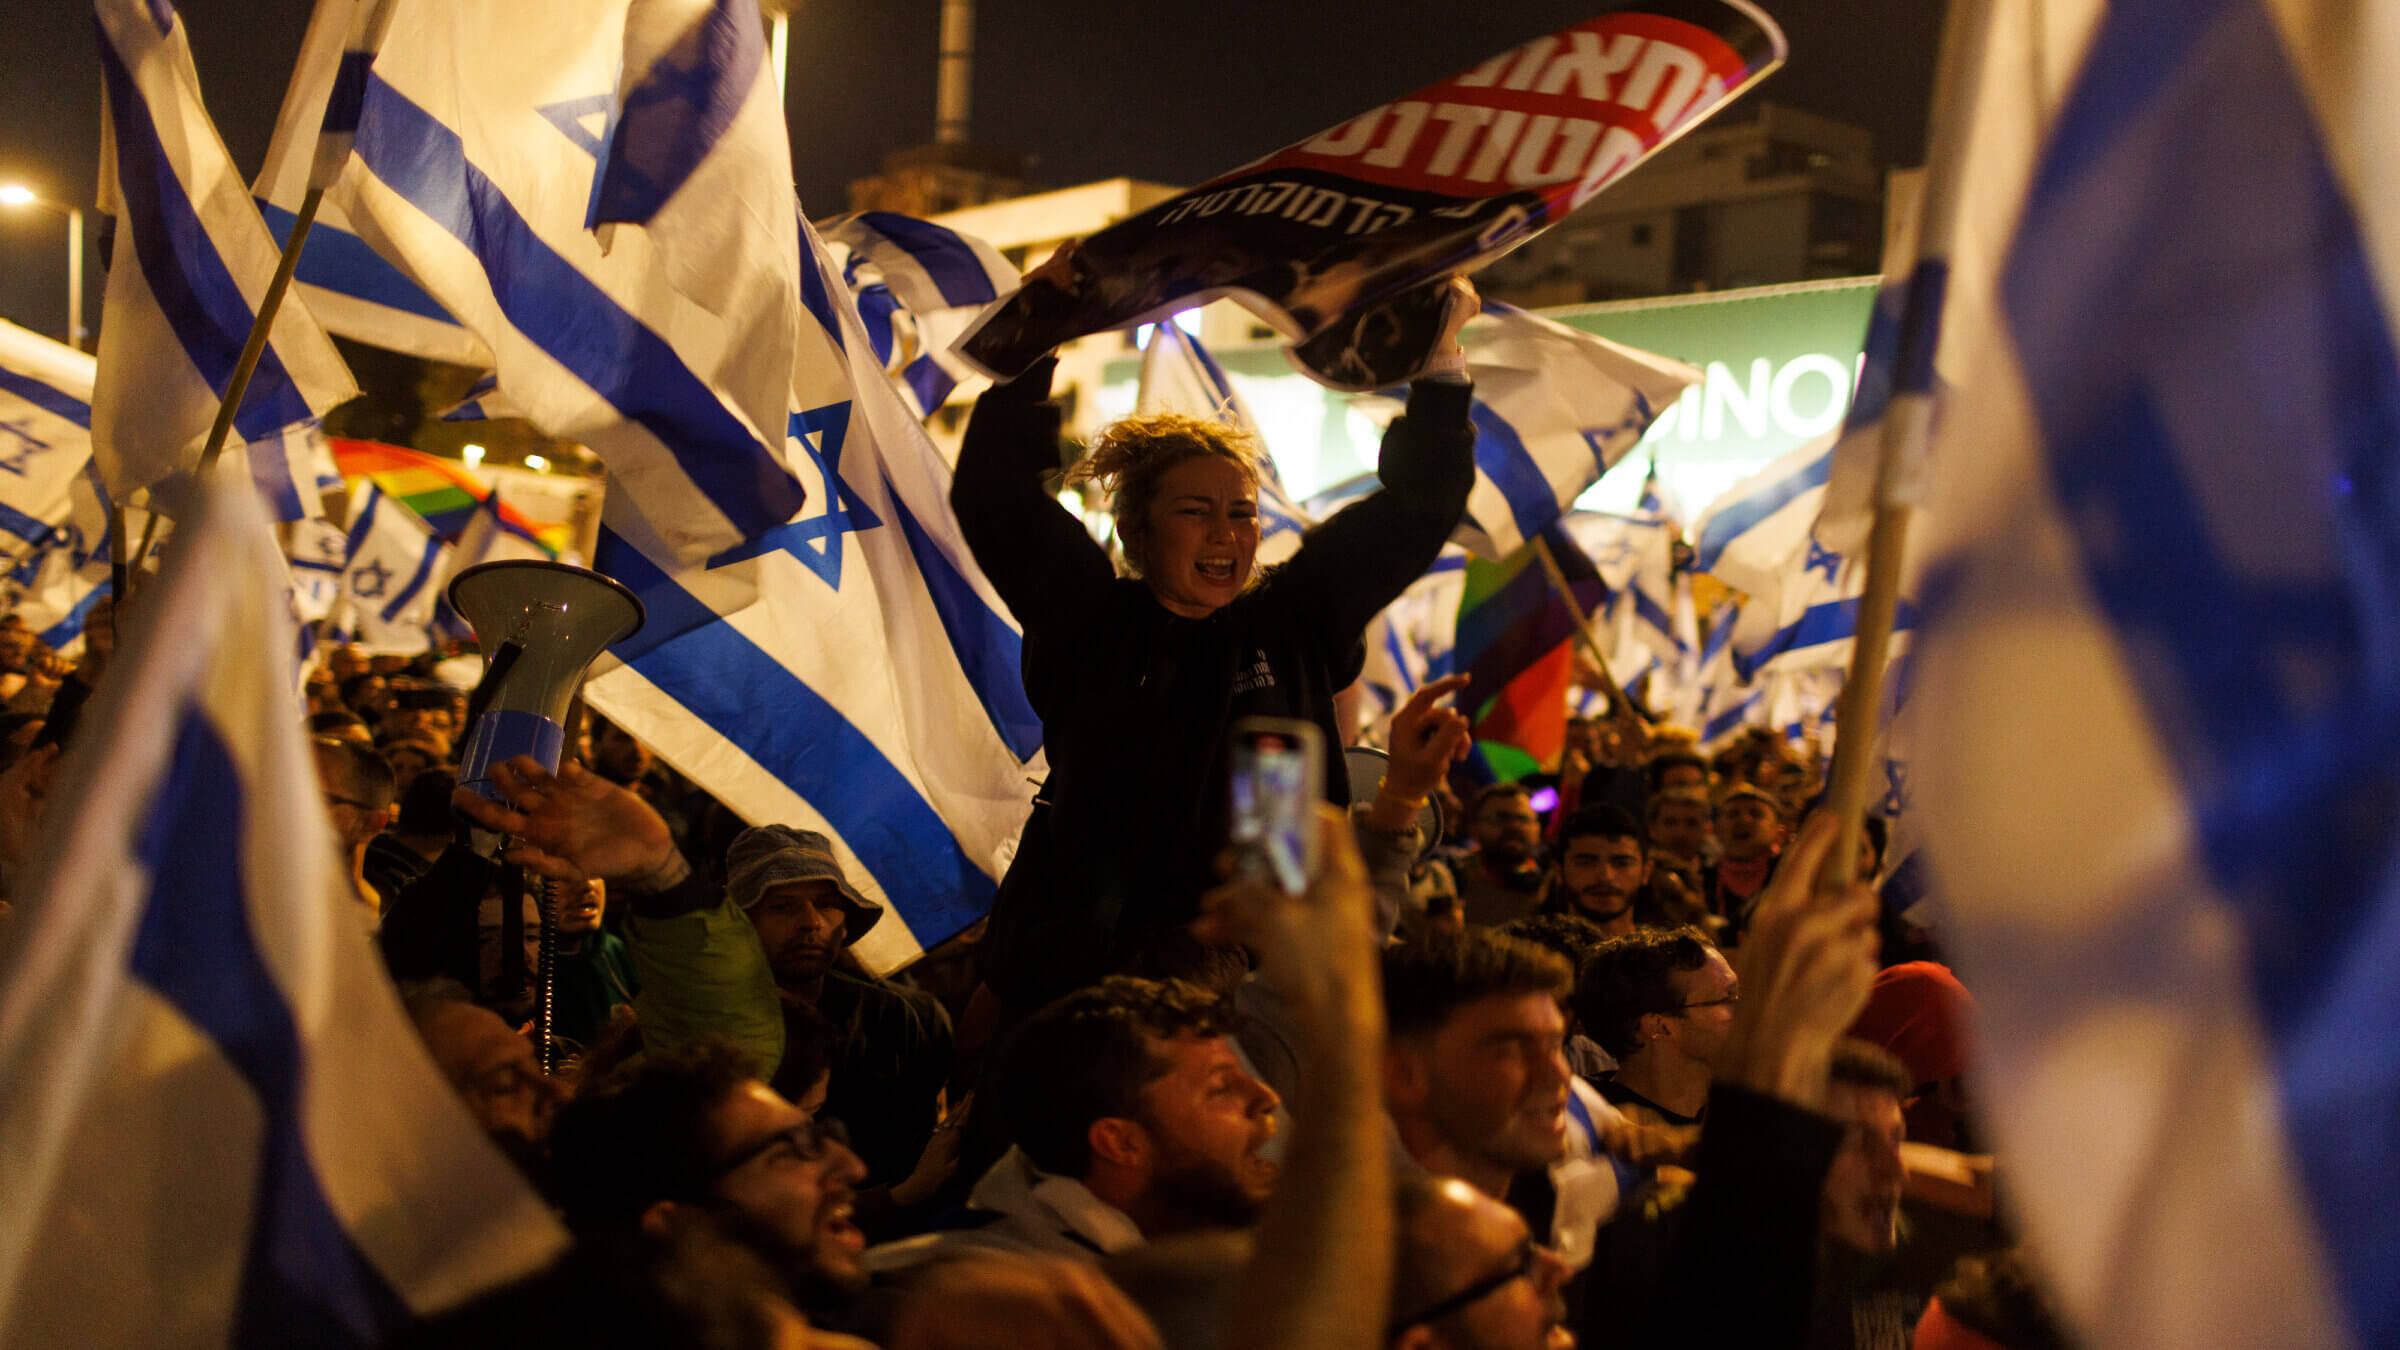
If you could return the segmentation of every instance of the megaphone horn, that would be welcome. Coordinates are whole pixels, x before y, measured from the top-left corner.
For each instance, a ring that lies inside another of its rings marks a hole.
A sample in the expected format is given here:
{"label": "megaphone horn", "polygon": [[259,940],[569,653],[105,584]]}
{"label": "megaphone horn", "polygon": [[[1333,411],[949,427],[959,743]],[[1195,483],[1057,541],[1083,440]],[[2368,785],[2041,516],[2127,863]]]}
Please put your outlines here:
{"label": "megaphone horn", "polygon": [[446,588],[450,605],[469,623],[488,665],[470,700],[467,742],[461,754],[459,782],[497,800],[498,794],[488,781],[490,766],[523,753],[531,756],[555,773],[564,748],[565,720],[586,669],[607,647],[640,629],[646,615],[638,597],[618,582],[586,569],[555,562],[511,560],[480,564],[461,571]]}

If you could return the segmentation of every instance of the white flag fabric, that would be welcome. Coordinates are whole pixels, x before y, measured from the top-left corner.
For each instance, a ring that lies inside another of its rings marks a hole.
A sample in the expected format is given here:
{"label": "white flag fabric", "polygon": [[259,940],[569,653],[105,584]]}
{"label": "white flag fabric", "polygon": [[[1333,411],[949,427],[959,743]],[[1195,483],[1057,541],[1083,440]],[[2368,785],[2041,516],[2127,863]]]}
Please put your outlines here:
{"label": "white flag fabric", "polygon": [[0,956],[0,1183],[11,1217],[0,1229],[0,1343],[92,1347],[283,1344],[363,1348],[480,1290],[538,1268],[565,1245],[560,1227],[453,1096],[403,1015],[341,872],[286,671],[295,634],[279,608],[258,602],[283,572],[265,517],[247,492],[209,491],[110,672],[50,799],[40,854]]}
{"label": "white flag fabric", "polygon": [[2011,1167],[2013,1204],[2081,1340],[2103,1346],[2400,1344],[2400,1066],[2390,1029],[2400,1023],[2400,604],[2400,160],[2390,149],[2400,118],[2400,15],[2387,6],[2230,0],[1960,5],[1977,63],[1974,114],[1992,129],[1967,164],[1991,210],[1962,220],[1961,235],[1991,240],[1988,268],[1955,271],[1943,335],[1976,340],[1945,405],[1928,498],[1927,624],[1914,656],[1914,810],[1980,1017],[1977,1098]]}
{"label": "white flag fabric", "polygon": [[0,549],[13,559],[47,542],[52,528],[67,516],[70,494],[91,458],[90,424],[94,358],[0,320],[0,537]]}
{"label": "white flag fabric", "polygon": [[[303,38],[300,55],[253,191],[261,212],[279,245],[286,242],[310,186],[331,187],[353,144],[366,71],[397,6],[389,0],[318,0]],[[403,272],[381,257],[360,237],[336,200],[321,201],[294,274],[293,290],[331,333],[430,360],[488,371],[493,361],[489,348]]]}
{"label": "white flag fabric", "polygon": [[925,417],[943,406],[962,382],[982,378],[949,350],[988,304],[1017,287],[1022,280],[1016,268],[991,244],[931,222],[889,212],[864,212],[833,218],[821,226],[821,236],[846,282],[873,346],[908,401]]}
{"label": "white flag fabric", "polygon": [[1196,338],[1171,321],[1153,325],[1142,363],[1136,399],[1136,413],[1174,412],[1223,423],[1247,433],[1265,453],[1258,493],[1260,535],[1255,564],[1262,567],[1285,562],[1297,553],[1305,531],[1315,523],[1286,493],[1268,445],[1228,376]]}
{"label": "white flag fabric", "polygon": [[[109,499],[91,457],[90,423],[94,357],[0,321],[0,552],[5,555],[4,600],[44,645],[66,654],[77,649],[88,614],[110,591]],[[135,511],[132,528],[138,533],[148,521],[147,513]]]}
{"label": "white flag fabric", "polygon": [[1375,705],[1368,720],[1371,728],[1380,725],[1423,684],[1454,673],[1458,611],[1464,594],[1466,552],[1447,544],[1435,564],[1372,621],[1365,632],[1365,659],[1359,679]]}
{"label": "white flag fabric", "polygon": [[342,598],[332,622],[341,639],[375,653],[412,655],[429,649],[436,605],[452,569],[452,550],[420,516],[368,479],[361,479],[353,493],[341,578]]}
{"label": "white flag fabric", "polygon": [[[1865,558],[1837,553],[1823,545],[1812,532],[1825,500],[1827,478],[1834,459],[1838,430],[1796,448],[1718,498],[1695,526],[1694,566],[1748,596],[1728,654],[1737,680],[1747,685],[1763,671],[1848,665],[1855,643],[1858,610],[1865,580]],[[1916,622],[1916,608],[1904,595],[1896,609],[1892,651],[1903,651]]]}
{"label": "white flag fabric", "polygon": [[986,913],[1046,767],[1039,754],[1041,730],[1020,683],[1022,634],[969,554],[948,505],[949,469],[889,380],[830,259],[803,224],[813,261],[811,299],[829,326],[804,331],[803,358],[793,370],[789,434],[794,456],[810,464],[810,507],[702,566],[681,568],[605,521],[596,566],[640,596],[648,619],[586,688],[591,703],[747,820],[795,824],[828,834],[851,882],[890,911],[853,949],[871,970],[892,970]]}
{"label": "white flag fabric", "polygon": [[755,0],[638,5],[629,24],[627,0],[471,0],[405,10],[372,52],[343,55],[341,77],[359,90],[351,153],[327,195],[362,236],[492,350],[499,387],[544,433],[592,446],[612,473],[606,509],[620,527],[694,566],[795,516],[806,498],[785,457],[783,437],[795,345],[802,325],[799,245],[790,189],[790,155]]}
{"label": "white flag fabric", "polygon": [[1636,444],[1652,422],[1702,374],[1685,364],[1620,345],[1505,304],[1491,303],[1461,336],[1477,394],[1471,416],[1476,430],[1477,479],[1454,541],[1485,560],[1501,561],[1540,533]]}
{"label": "white flag fabric", "polygon": [[[185,31],[167,0],[95,0],[105,101],[100,209],[115,219],[92,404],[95,453],[110,491],[118,497],[194,467],[278,262],[279,251],[203,107]],[[313,442],[321,414],[358,394],[347,367],[305,306],[286,296],[236,415],[228,445],[246,447],[248,471],[277,519],[296,520],[311,513]]]}

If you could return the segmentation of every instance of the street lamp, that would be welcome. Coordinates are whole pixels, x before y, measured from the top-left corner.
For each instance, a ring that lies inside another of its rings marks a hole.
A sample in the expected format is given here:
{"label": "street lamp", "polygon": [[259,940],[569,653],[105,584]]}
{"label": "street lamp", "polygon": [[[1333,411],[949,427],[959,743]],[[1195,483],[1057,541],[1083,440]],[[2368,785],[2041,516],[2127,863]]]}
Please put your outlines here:
{"label": "street lamp", "polygon": [[67,343],[72,350],[82,352],[84,335],[82,293],[83,259],[83,217],[80,207],[55,203],[44,199],[22,184],[0,185],[0,205],[11,207],[39,207],[64,214],[68,223],[68,308]]}

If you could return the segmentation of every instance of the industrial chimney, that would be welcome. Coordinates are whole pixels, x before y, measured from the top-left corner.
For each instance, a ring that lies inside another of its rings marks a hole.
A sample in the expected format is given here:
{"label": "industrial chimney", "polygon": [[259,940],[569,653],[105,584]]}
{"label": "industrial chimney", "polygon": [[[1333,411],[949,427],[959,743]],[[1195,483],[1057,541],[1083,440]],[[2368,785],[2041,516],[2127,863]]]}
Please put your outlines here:
{"label": "industrial chimney", "polygon": [[963,146],[969,139],[970,106],[973,53],[974,0],[943,0],[939,45],[936,143],[945,146]]}

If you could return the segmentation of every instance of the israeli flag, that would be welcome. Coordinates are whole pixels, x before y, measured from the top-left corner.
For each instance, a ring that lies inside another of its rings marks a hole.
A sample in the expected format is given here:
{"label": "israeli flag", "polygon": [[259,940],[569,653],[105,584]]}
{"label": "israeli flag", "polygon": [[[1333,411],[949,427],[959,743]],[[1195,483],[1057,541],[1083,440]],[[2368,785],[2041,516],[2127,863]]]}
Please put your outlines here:
{"label": "israeli flag", "polygon": [[430,1061],[400,1008],[342,873],[284,669],[295,635],[280,609],[257,602],[283,571],[267,521],[249,493],[214,490],[180,540],[63,767],[0,965],[0,1184],[11,1218],[0,1230],[0,1343],[32,1346],[379,1345],[408,1324],[551,1261],[566,1239],[542,1202],[487,1140]]}
{"label": "israeli flag", "polygon": [[2388,1345],[2400,1342],[2400,994],[2400,430],[2400,159],[2392,151],[2400,30],[2389,7],[2224,0],[1964,5],[1973,120],[1994,130],[1960,171],[1979,179],[1992,210],[1961,222],[1997,245],[1990,272],[1956,271],[1943,330],[1978,340],[1941,423],[1929,492],[1928,622],[1916,655],[1916,808],[1981,1018],[1978,1095],[2011,1168],[2014,1206],[2073,1325],[2091,1345]]}
{"label": "israeli flag", "polygon": [[1712,751],[1744,727],[1763,720],[1766,712],[1763,693],[1754,683],[1742,677],[1734,668],[1733,641],[1742,624],[1743,598],[1737,595],[1722,600],[1712,611],[1701,647],[1696,678],[1676,704],[1675,721],[1697,729],[1702,751]]}
{"label": "israeli flag", "polygon": [[1476,431],[1477,476],[1463,521],[1451,540],[1483,559],[1501,561],[1535,537],[1636,444],[1654,420],[1701,377],[1699,371],[1682,363],[1644,353],[1504,304],[1489,303],[1461,336],[1477,394],[1471,414]]}
{"label": "israeli flag", "polygon": [[697,566],[677,567],[663,546],[604,523],[596,566],[638,593],[649,615],[643,630],[614,649],[586,690],[593,705],[751,823],[792,823],[827,833],[851,882],[891,910],[854,950],[871,970],[891,971],[986,913],[1047,766],[1040,755],[1041,728],[1021,688],[1022,634],[965,547],[948,504],[949,469],[891,383],[832,262],[806,225],[811,309],[828,322],[803,328],[803,358],[791,373],[790,447],[809,466],[810,507]]}
{"label": "israeli flag", "polygon": [[496,488],[485,495],[460,532],[441,586],[436,589],[437,596],[431,628],[433,637],[443,641],[473,641],[473,627],[449,605],[446,594],[447,578],[484,563],[499,561],[557,561],[556,555],[541,541],[501,514],[499,492]]}
{"label": "israeli flag", "polygon": [[1370,724],[1379,726],[1424,683],[1454,674],[1458,612],[1464,593],[1466,551],[1447,544],[1431,569],[1374,619],[1365,632],[1365,659],[1360,679],[1376,706]]}
{"label": "israeli flag", "polygon": [[1219,422],[1246,433],[1265,453],[1258,490],[1260,537],[1254,563],[1262,567],[1287,561],[1296,554],[1306,531],[1316,523],[1289,496],[1256,423],[1227,374],[1199,340],[1171,321],[1151,325],[1142,363],[1136,401],[1137,414],[1172,412]]}
{"label": "israeli flag", "polygon": [[430,629],[444,584],[453,571],[451,550],[422,518],[368,479],[361,479],[352,497],[341,579],[342,599],[332,620],[340,639],[375,653],[414,655],[431,647]]}
{"label": "israeli flag", "polygon": [[590,445],[611,469],[610,518],[692,566],[794,518],[807,496],[785,457],[783,432],[801,313],[798,236],[790,192],[789,150],[755,0],[584,3],[477,0],[415,9],[385,32],[373,53],[342,56],[337,80],[356,84],[358,109],[350,151],[327,195],[365,239],[491,349],[496,378],[525,416],[549,435]]}
{"label": "israeli flag", "polygon": [[[1857,384],[1828,468],[1827,488],[1813,532],[1821,544],[1834,552],[1864,556],[1878,502],[1912,505],[1922,502],[1926,409],[1900,415],[1917,421],[1891,421],[1896,400],[1930,400],[1935,395],[1937,342],[1949,275],[1949,258],[1925,255],[1920,248],[1921,216],[1926,207],[1923,173],[1894,176],[1887,197],[1883,275],[1863,342]],[[1878,484],[1887,457],[1893,466],[1889,483]]]}
{"label": "israeli flag", "polygon": [[72,491],[92,457],[90,431],[94,358],[0,320],[0,554],[15,559],[47,543],[55,526],[66,516]]}
{"label": "israeli flag", "polygon": [[[110,491],[120,496],[195,466],[280,257],[279,252],[202,105],[186,35],[168,0],[96,0],[104,97],[101,210],[116,218],[91,410],[95,453]],[[339,355],[307,309],[286,296],[234,420],[229,446],[245,447],[249,473],[278,520],[298,520],[312,512],[312,448],[321,414],[359,393]]]}
{"label": "israeli flag", "polygon": [[[286,243],[310,187],[330,188],[351,151],[364,92],[364,78],[396,8],[390,0],[318,0],[303,38],[300,54],[252,194],[279,247]],[[294,271],[293,291],[330,332],[360,342],[438,362],[489,371],[494,359],[484,343],[362,238],[336,200],[322,200]]]}
{"label": "israeli flag", "polygon": [[[77,651],[89,613],[110,593],[110,500],[91,458],[90,426],[94,357],[0,321],[0,570],[0,598],[46,646],[65,654]],[[136,511],[132,528],[143,529],[148,514]]]}
{"label": "israeli flag", "polygon": [[987,304],[1019,287],[1019,271],[988,243],[928,221],[888,212],[864,212],[832,218],[820,228],[822,237],[843,276],[873,346],[906,399],[925,417],[945,404],[963,382],[979,377],[949,350]]}

